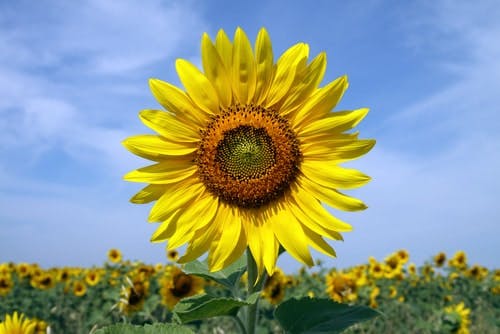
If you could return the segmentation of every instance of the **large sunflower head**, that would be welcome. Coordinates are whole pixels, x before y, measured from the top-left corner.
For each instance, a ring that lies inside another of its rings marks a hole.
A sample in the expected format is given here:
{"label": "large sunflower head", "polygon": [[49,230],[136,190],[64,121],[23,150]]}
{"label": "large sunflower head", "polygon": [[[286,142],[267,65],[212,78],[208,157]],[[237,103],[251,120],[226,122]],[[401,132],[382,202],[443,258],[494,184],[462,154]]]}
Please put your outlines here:
{"label": "large sunflower head", "polygon": [[373,147],[375,140],[359,139],[356,132],[348,132],[366,116],[368,108],[332,112],[348,85],[345,75],[320,88],[326,68],[326,55],[322,52],[310,61],[308,44],[302,43],[294,44],[275,61],[270,39],[265,28],[259,31],[253,48],[244,31],[238,27],[231,41],[222,29],[213,42],[206,33],[201,40],[202,71],[184,59],[176,60],[176,69],[184,89],[157,79],[150,79],[151,92],[166,110],[142,110],[140,120],[157,133],[130,137],[123,144],[133,153],[153,161],[152,165],[132,171],[125,176],[125,180],[149,184],[130,200],[134,203],[156,202],[150,212],[149,221],[162,223],[152,237],[152,241],[168,241],[168,249],[174,249],[186,243],[188,247],[180,263],[195,259],[207,252],[210,270],[220,270],[239,258],[248,246],[261,273],[264,269],[273,274],[280,245],[301,263],[314,265],[308,246],[335,257],[334,249],[322,238],[341,240],[340,232],[351,231],[351,226],[332,216],[322,204],[341,210],[353,211],[365,209],[363,202],[343,194],[340,190],[360,187],[371,179],[357,170],[340,167],[340,163],[360,157]]}
{"label": "large sunflower head", "polygon": [[36,322],[30,319],[26,318],[24,314],[21,313],[20,316],[16,311],[11,315],[7,314],[4,321],[0,323],[0,334],[34,334],[36,326]]}

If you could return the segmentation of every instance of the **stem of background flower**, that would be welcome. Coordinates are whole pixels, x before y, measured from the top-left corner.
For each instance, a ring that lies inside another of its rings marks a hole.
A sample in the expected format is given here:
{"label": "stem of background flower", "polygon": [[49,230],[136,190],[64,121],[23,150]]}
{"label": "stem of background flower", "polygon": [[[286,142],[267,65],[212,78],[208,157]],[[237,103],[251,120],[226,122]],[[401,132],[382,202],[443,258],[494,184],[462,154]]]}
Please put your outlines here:
{"label": "stem of background flower", "polygon": [[[266,278],[264,273],[260,278],[259,282],[256,282],[258,276],[257,267],[255,260],[249,248],[247,248],[247,272],[248,276],[247,283],[247,297],[254,293],[261,291],[263,284]],[[258,307],[259,299],[257,299],[255,303],[251,305],[247,306],[246,323],[246,334],[254,334],[258,316]]]}

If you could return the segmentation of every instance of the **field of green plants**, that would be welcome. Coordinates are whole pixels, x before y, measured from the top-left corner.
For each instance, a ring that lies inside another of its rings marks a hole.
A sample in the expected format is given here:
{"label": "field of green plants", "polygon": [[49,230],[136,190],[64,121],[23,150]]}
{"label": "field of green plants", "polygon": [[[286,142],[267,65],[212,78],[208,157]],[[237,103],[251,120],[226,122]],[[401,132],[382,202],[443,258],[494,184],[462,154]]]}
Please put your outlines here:
{"label": "field of green plants", "polygon": [[[286,275],[279,269],[266,281],[262,296],[258,329],[258,333],[283,333],[273,316],[275,305],[285,300],[309,296],[327,298],[344,303],[369,306],[380,311],[382,315],[374,319],[352,326],[345,333],[500,333],[500,269],[493,270],[477,265],[468,265],[466,253],[458,252],[448,259],[445,253],[438,254],[420,268],[409,262],[409,255],[405,250],[400,250],[382,259],[369,258],[367,263],[343,270],[325,267],[320,263],[312,269],[302,269],[294,275]],[[113,249],[108,252],[108,261],[103,267],[83,268],[58,268],[42,269],[37,264],[19,263],[0,263],[0,323],[7,318],[23,316],[23,320],[31,322],[35,328],[34,333],[93,333],[108,325],[122,323],[143,325],[161,322],[177,322],[171,311],[180,300],[204,293],[223,297],[228,293],[221,286],[197,276],[186,274],[181,267],[175,264],[176,252],[169,253],[170,263],[153,265],[137,262],[124,261],[119,250]],[[195,321],[187,325],[196,333],[237,333],[237,324],[228,316],[201,321]],[[246,276],[239,278],[243,289]]]}

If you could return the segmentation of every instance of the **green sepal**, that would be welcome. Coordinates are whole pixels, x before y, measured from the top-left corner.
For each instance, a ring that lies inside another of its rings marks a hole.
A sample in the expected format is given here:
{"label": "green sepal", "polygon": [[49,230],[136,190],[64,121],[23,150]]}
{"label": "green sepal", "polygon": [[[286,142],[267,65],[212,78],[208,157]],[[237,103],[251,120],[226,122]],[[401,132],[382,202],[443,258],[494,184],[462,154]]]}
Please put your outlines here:
{"label": "green sepal", "polygon": [[179,322],[184,323],[220,316],[236,316],[240,307],[250,305],[250,302],[244,300],[240,300],[232,298],[216,297],[205,294],[195,296],[183,299],[173,308],[174,317],[179,320]]}
{"label": "green sepal", "polygon": [[352,325],[375,317],[381,315],[381,313],[366,306],[352,306],[345,304],[338,303],[329,299],[315,299],[306,297],[299,299],[291,299],[284,302],[277,307],[274,313],[275,318],[278,320],[285,333],[293,334],[298,333],[304,334],[337,333]]}
{"label": "green sepal", "polygon": [[227,267],[222,270],[215,272],[210,272],[206,261],[202,262],[196,260],[191,262],[186,263],[183,267],[183,271],[187,274],[195,275],[202,277],[206,279],[212,280],[226,287],[230,290],[233,290],[235,286],[239,283],[241,277],[246,270],[246,259],[244,255],[236,261]]}
{"label": "green sepal", "polygon": [[142,326],[127,324],[117,324],[109,326],[104,327],[95,331],[95,334],[195,334],[190,328],[175,324],[165,323],[156,323],[151,325],[149,324]]}

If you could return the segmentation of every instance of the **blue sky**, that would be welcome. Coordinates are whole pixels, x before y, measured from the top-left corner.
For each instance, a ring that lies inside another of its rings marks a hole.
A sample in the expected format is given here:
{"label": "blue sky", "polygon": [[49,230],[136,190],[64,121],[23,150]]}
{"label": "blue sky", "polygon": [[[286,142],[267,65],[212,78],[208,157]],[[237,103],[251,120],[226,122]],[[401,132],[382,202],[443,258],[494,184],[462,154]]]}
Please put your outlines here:
{"label": "blue sky", "polygon": [[[466,250],[470,262],[500,268],[499,252],[500,126],[499,106],[500,64],[500,4],[496,1],[435,1],[431,2],[387,1],[151,1],[75,1],[11,1],[0,4],[0,261],[37,262],[46,266],[102,264],[110,247],[120,248],[126,258],[154,263],[164,260],[164,246],[148,242],[156,225],[145,222],[150,207],[130,204],[128,200],[141,186],[122,181],[122,175],[147,163],[124,150],[120,142],[128,136],[147,132],[136,116],[141,109],[158,107],[148,88],[148,78],[155,77],[178,84],[174,64],[175,58],[185,58],[200,64],[199,47],[202,32],[208,32],[213,37],[221,27],[231,34],[240,25],[253,40],[261,26],[268,28],[276,56],[298,41],[309,43],[312,55],[327,51],[328,66],[324,84],[343,74],[349,75],[350,86],[338,109],[352,109],[368,106],[372,111],[359,127],[363,138],[377,138],[377,145],[366,157],[349,164],[374,177],[370,185],[349,193],[364,200],[370,209],[356,213],[333,212],[354,225],[354,231],[345,235],[345,242],[334,244],[339,258],[325,260],[327,265],[344,267],[365,262],[370,254],[380,259],[399,248],[408,249],[412,260],[420,264],[439,251]],[[285,255],[279,263],[290,272],[300,266]]]}

